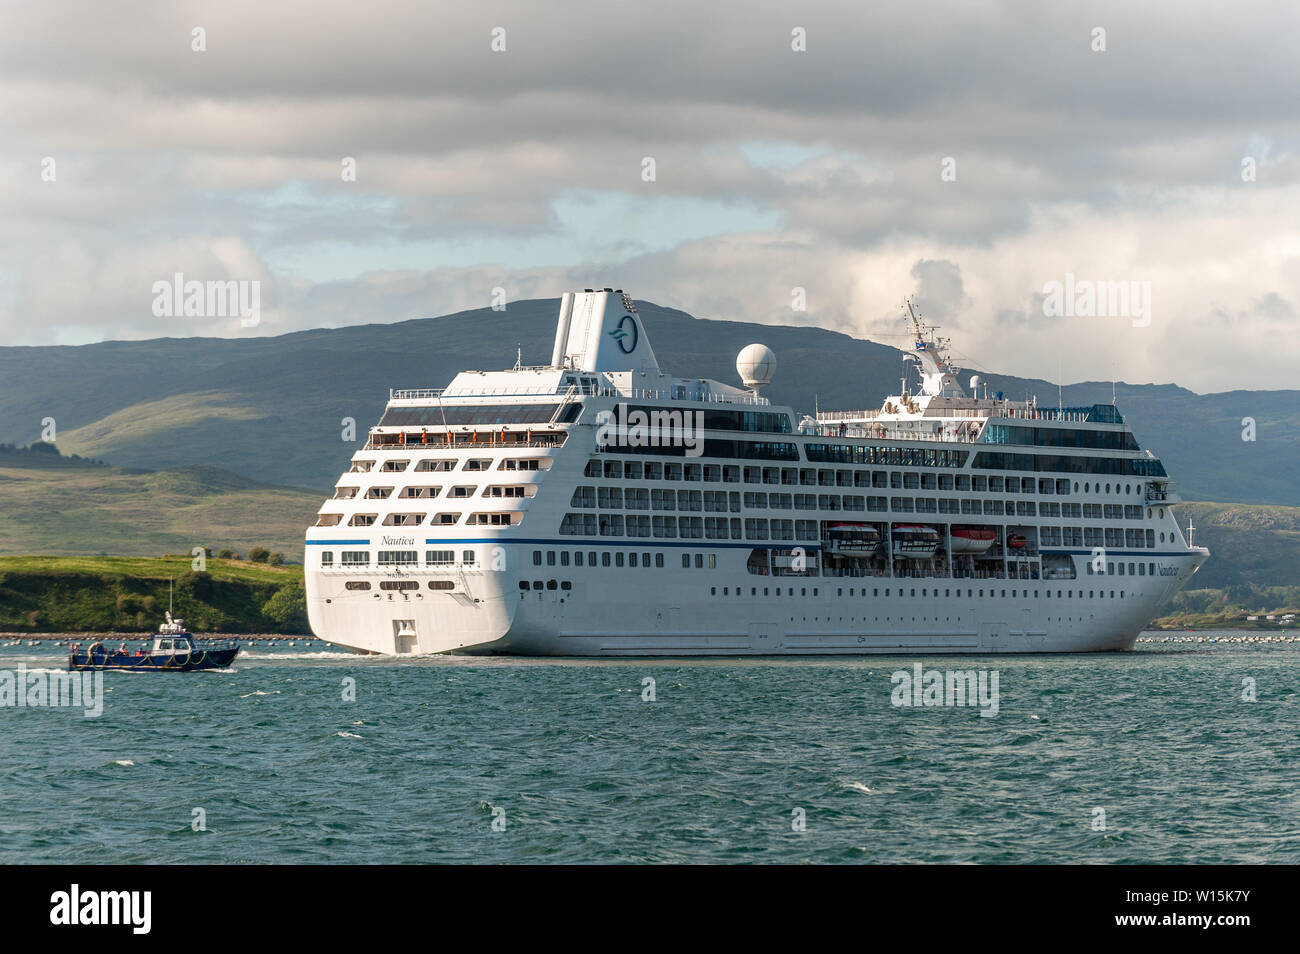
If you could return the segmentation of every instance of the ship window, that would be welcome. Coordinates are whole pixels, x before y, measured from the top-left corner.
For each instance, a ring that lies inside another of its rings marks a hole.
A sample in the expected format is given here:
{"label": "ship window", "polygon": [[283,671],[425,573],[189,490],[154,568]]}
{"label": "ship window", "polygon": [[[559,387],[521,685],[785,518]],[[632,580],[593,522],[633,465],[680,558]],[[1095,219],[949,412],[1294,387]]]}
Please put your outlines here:
{"label": "ship window", "polygon": [[682,553],[682,568],[690,568],[690,555],[687,553]]}
{"label": "ship window", "polygon": [[333,551],[322,551],[320,557],[321,566],[325,567],[332,566],[333,562]]}
{"label": "ship window", "polygon": [[597,553],[594,551],[588,551],[588,564],[594,568],[597,564]]}
{"label": "ship window", "polygon": [[542,552],[539,550],[533,550],[533,565],[537,566],[541,566],[542,556]]}
{"label": "ship window", "polygon": [[378,554],[378,566],[389,566],[416,565],[418,561],[418,552],[403,550],[399,551],[381,550]]}
{"label": "ship window", "polygon": [[578,551],[573,554],[574,566],[584,566],[584,554],[582,551]]}
{"label": "ship window", "polygon": [[418,581],[404,580],[399,581],[380,581],[380,589],[387,591],[403,591],[420,589]]}
{"label": "ship window", "polygon": [[630,567],[638,567],[638,557],[636,552],[630,553],[628,558]]}
{"label": "ship window", "polygon": [[368,551],[342,551],[341,556],[341,564],[344,566],[368,566],[370,562],[370,555]]}
{"label": "ship window", "polygon": [[546,586],[547,590],[553,590],[557,589],[557,581],[553,579],[547,581]]}
{"label": "ship window", "polygon": [[371,590],[371,584],[367,581],[349,581],[345,583],[345,588],[348,590]]}
{"label": "ship window", "polygon": [[[708,568],[712,569],[716,568],[716,554],[709,554],[707,564]],[[663,565],[661,561],[659,565]]]}
{"label": "ship window", "polygon": [[401,472],[406,470],[410,464],[410,460],[386,460],[380,468],[382,472]]}
{"label": "ship window", "polygon": [[544,585],[543,582],[539,580],[534,580],[531,587],[535,590],[542,590]]}
{"label": "ship window", "polygon": [[611,555],[608,551],[601,554],[601,565],[604,567],[609,567],[611,564]]}
{"label": "ship window", "polygon": [[546,556],[546,563],[548,566],[552,566],[556,565],[556,551],[547,551]]}
{"label": "ship window", "polygon": [[624,567],[624,555],[621,551],[614,554],[616,567]]}
{"label": "ship window", "polygon": [[572,590],[572,581],[561,581],[560,586],[562,590]]}

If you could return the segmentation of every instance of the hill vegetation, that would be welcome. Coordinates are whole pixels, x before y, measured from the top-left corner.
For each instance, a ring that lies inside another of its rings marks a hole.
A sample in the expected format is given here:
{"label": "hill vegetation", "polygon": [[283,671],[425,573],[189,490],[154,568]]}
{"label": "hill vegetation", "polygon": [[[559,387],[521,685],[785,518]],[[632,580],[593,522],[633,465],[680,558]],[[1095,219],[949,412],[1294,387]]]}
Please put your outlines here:
{"label": "hill vegetation", "polygon": [[193,571],[189,555],[148,559],[116,557],[0,557],[0,631],[24,633],[89,632],[146,633],[156,631],[169,602],[169,581],[173,581],[175,613],[195,632],[308,634],[301,567],[255,564],[244,561],[208,559],[205,571]]}
{"label": "hill vegetation", "polygon": [[191,552],[194,547],[211,547],[243,553],[259,545],[281,553],[290,561],[301,562],[304,532],[319,508],[322,496],[310,491],[266,485],[210,465],[197,465],[151,472],[62,457],[50,444],[36,444],[31,450],[0,452],[0,554],[107,554],[153,556],[168,552]]}

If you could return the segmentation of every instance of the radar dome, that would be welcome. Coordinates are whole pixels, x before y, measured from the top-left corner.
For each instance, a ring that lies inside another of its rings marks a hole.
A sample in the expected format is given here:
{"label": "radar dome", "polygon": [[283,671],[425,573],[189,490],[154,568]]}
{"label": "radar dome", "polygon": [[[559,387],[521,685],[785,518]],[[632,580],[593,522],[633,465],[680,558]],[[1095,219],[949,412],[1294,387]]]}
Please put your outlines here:
{"label": "radar dome", "polygon": [[978,375],[972,375],[970,379],[970,387],[973,392],[978,388],[981,382],[981,377]]}
{"label": "radar dome", "polygon": [[754,343],[745,347],[739,354],[736,361],[736,366],[739,376],[746,387],[758,389],[768,385],[772,380],[776,367],[776,357],[773,351],[764,345]]}

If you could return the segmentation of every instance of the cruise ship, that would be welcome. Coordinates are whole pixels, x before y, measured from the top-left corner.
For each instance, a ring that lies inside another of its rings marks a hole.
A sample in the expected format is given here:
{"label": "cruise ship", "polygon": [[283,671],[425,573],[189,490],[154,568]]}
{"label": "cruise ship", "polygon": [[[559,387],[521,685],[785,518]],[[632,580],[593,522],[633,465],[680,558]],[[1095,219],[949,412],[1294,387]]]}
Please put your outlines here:
{"label": "cruise ship", "polygon": [[742,348],[737,363],[739,384],[674,376],[661,369],[632,298],[607,287],[562,295],[550,364],[460,373],[443,389],[396,390],[306,535],[306,603],[313,632],[335,645],[366,653],[639,656],[1087,652],[1129,650],[1162,601],[1183,586],[1209,556],[1178,527],[1173,508],[1179,499],[1160,460],[1142,449],[1114,404],[1058,408],[1009,400],[972,377],[964,389],[942,339],[907,306],[912,342],[904,357],[917,377],[877,408],[798,414],[761,396],[775,371],[776,355],[758,343]]}

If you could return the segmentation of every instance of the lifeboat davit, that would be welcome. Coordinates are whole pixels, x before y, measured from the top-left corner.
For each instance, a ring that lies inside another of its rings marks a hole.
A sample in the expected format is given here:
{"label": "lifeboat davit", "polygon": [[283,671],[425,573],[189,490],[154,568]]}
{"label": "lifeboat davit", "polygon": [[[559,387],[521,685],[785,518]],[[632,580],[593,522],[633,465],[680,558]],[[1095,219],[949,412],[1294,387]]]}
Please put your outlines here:
{"label": "lifeboat davit", "polygon": [[922,560],[931,558],[938,548],[940,541],[940,534],[935,528],[921,525],[895,525],[891,535],[894,555],[906,559]]}
{"label": "lifeboat davit", "polygon": [[953,554],[978,554],[987,551],[995,541],[996,533],[992,528],[976,527],[952,527],[951,532],[951,546]]}

